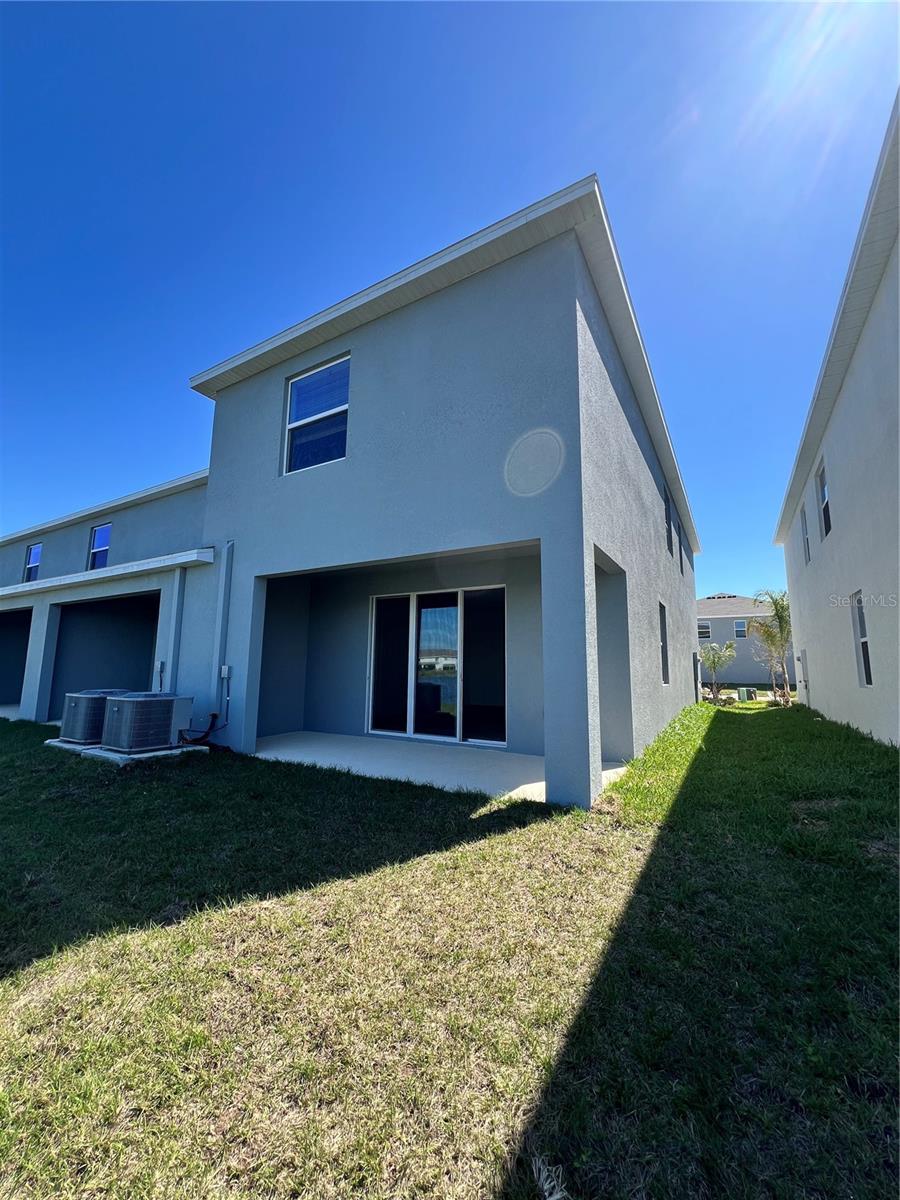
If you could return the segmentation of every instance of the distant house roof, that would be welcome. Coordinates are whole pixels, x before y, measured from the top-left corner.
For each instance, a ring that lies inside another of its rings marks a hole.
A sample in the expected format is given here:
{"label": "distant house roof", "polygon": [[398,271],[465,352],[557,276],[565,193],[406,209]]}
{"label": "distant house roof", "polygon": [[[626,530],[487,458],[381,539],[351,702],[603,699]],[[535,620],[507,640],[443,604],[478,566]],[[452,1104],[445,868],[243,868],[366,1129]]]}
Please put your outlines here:
{"label": "distant house roof", "polygon": [[898,235],[898,103],[896,98],[854,248],[821,368],[779,517],[774,539],[777,545],[785,542],[806,481],[814,465],[817,452]]}
{"label": "distant house roof", "polygon": [[772,609],[767,603],[756,603],[752,597],[723,593],[718,593],[697,600],[697,613],[699,618],[724,617],[758,617],[771,615]]}
{"label": "distant house roof", "polygon": [[699,540],[597,180],[593,174],[452,245],[190,378],[191,388],[214,399],[220,391],[303,352],[485,270],[564,233],[575,231],[664,473],[671,495],[681,516],[685,537],[694,554],[700,551]]}

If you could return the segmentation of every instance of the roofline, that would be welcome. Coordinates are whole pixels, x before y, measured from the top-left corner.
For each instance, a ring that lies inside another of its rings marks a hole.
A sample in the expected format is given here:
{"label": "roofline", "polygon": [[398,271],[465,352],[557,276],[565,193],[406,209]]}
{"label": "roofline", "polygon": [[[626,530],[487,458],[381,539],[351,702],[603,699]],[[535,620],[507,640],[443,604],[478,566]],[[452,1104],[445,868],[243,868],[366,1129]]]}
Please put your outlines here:
{"label": "roofline", "polygon": [[[357,314],[358,310],[428,276],[439,268],[452,265],[483,246],[544,215],[598,192],[596,175],[592,174],[577,182],[407,267],[282,331],[190,377],[191,388],[213,399],[222,388],[258,372],[263,367],[255,366],[257,360],[269,351],[276,350],[342,317]],[[346,328],[355,328],[372,318],[363,313]],[[312,346],[333,336],[329,328],[324,335],[310,341]],[[411,302],[411,297],[384,309],[390,311]],[[425,295],[441,290],[446,284],[441,284],[421,292]],[[290,358],[296,352],[289,346],[282,358]],[[461,275],[460,279],[485,268],[480,267]],[[234,374],[235,378],[223,378]]]}
{"label": "roofline", "polygon": [[769,607],[761,607],[751,612],[734,611],[730,611],[723,613],[700,613],[698,608],[697,613],[698,619],[703,620],[712,620],[721,619],[725,620],[736,618],[767,616],[773,615],[773,610]]}
{"label": "roofline", "polygon": [[[774,537],[774,544],[784,544],[807,478],[813,466],[813,460],[841,389],[852,354],[837,379],[831,395],[824,396],[823,388],[841,332],[840,328],[851,290],[854,284],[867,237],[872,216],[892,154],[896,159],[898,124],[898,93],[895,100],[853,249],[829,337],[782,504]],[[880,283],[895,242],[896,236],[883,256],[882,268],[867,306],[867,314]]]}
{"label": "roofline", "polygon": [[11,533],[0,536],[0,547],[32,536],[51,532],[115,510],[136,506],[148,500],[158,499],[206,484],[209,473],[208,468],[129,494],[102,504],[95,505],[52,520]]}
{"label": "roofline", "polygon": [[611,229],[595,173],[479,231],[255,345],[189,378],[191,388],[212,399],[223,389],[360,326],[443,289],[563,233],[575,230],[646,423],[693,554],[700,553],[699,539]]}

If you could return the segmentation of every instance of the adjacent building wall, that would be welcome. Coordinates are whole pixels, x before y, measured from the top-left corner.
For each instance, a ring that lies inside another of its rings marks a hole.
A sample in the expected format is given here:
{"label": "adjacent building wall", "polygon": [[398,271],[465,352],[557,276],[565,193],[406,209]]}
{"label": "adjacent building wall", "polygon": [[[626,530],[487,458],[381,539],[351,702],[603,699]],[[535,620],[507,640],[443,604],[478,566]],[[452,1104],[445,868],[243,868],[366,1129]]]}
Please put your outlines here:
{"label": "adjacent building wall", "polygon": [[[698,621],[709,621],[711,634],[709,639],[698,640],[700,650],[706,644],[715,643],[721,646],[730,640],[735,644],[735,659],[717,674],[718,682],[730,685],[749,685],[757,687],[769,687],[771,683],[768,667],[759,657],[759,641],[751,632],[746,638],[735,638],[734,621],[739,618],[749,623],[755,617],[759,617],[760,613],[750,613],[713,617],[698,616]],[[787,667],[791,688],[795,683],[797,674],[793,660],[792,648],[788,655]],[[701,680],[705,683],[710,682],[709,671],[700,663]]]}
{"label": "adjacent building wall", "polygon": [[43,543],[39,575],[41,580],[82,572],[87,569],[92,527],[111,522],[112,526],[107,566],[112,566],[198,548],[206,544],[202,541],[206,491],[205,482],[185,490],[122,508],[99,509],[89,518],[46,531],[32,531],[26,536],[0,545],[0,588],[22,583],[27,546],[37,542]]}
{"label": "adjacent building wall", "polygon": [[[798,689],[800,697],[832,719],[848,723],[883,740],[898,742],[898,697],[898,499],[898,253],[896,242],[802,493],[809,529],[811,562],[805,563],[798,504],[784,545],[797,657],[805,651],[807,664],[806,683]],[[865,598],[873,679],[871,688],[860,684],[849,596],[860,590]],[[823,458],[829,486],[832,530],[823,540],[820,533],[814,475]]]}

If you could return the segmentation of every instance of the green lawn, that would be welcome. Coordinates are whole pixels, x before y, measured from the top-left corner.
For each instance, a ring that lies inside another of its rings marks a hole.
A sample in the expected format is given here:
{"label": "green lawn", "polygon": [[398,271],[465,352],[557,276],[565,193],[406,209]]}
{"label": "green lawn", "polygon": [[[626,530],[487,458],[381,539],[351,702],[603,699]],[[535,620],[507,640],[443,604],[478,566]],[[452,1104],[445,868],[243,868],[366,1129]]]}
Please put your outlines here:
{"label": "green lawn", "polygon": [[225,752],[121,772],[42,747],[46,729],[0,722],[0,1195],[11,1197],[234,1198],[527,1198],[566,1197],[769,1197],[861,1200],[896,1195],[896,753],[800,708],[785,711],[758,704],[721,709],[699,704],[679,716],[590,815],[241,758]]}

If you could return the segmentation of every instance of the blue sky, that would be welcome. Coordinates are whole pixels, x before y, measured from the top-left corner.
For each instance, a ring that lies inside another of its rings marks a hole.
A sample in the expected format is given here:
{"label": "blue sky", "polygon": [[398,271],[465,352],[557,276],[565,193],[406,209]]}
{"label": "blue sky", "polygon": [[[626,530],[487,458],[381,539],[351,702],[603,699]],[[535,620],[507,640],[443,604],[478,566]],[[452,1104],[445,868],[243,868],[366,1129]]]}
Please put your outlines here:
{"label": "blue sky", "polygon": [[897,85],[897,10],[893,5],[692,4],[210,5],[5,4],[2,13],[2,446],[0,450],[0,530],[5,532],[205,466],[213,404],[188,390],[187,376],[596,169],[705,550],[697,562],[698,594],[783,584],[783,562],[772,533]]}

